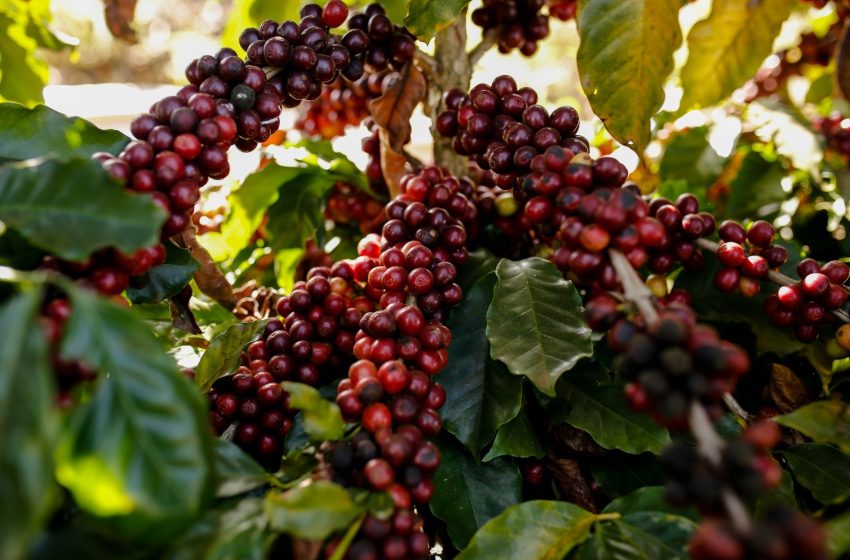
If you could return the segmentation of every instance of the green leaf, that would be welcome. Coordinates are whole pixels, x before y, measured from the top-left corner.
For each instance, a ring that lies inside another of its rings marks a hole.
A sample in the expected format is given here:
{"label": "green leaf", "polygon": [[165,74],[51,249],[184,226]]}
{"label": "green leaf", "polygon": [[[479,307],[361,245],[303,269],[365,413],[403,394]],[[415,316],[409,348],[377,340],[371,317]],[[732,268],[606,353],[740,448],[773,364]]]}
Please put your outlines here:
{"label": "green leaf", "polygon": [[47,345],[43,332],[37,321],[38,311],[42,296],[41,290],[33,290],[8,300],[0,309],[0,324],[4,325],[4,334],[0,339],[0,429],[3,435],[0,443],[0,504],[0,558],[15,560],[24,557],[30,542],[51,512],[57,492],[53,476],[53,452],[58,423],[55,407]]}
{"label": "green leaf", "polygon": [[8,11],[0,10],[0,100],[9,100],[31,106],[43,101],[42,90],[47,83],[49,72],[47,63],[36,55],[37,42],[27,35],[27,18],[16,18]]}
{"label": "green leaf", "polygon": [[308,172],[281,186],[279,190],[279,198],[268,209],[269,220],[266,229],[269,234],[271,247],[276,250],[295,248],[302,249],[306,241],[313,238],[319,231],[324,232],[324,216],[323,212],[326,193],[332,188],[336,181],[333,175],[322,169],[313,167]]}
{"label": "green leaf", "polygon": [[255,321],[246,323],[241,322],[232,325],[212,340],[200,360],[196,369],[195,384],[202,393],[208,391],[214,381],[234,371],[240,364],[240,353],[245,346],[259,337],[268,321]]}
{"label": "green leaf", "polygon": [[37,158],[87,156],[102,150],[116,155],[130,140],[116,130],[102,130],[85,120],[77,117],[68,117],[43,105],[30,109],[14,103],[0,103],[0,162],[7,160],[16,161]]}
{"label": "green leaf", "polygon": [[831,401],[817,401],[784,415],[774,417],[775,422],[798,431],[818,443],[830,443],[837,446],[846,453],[850,453],[850,410],[847,404],[836,400]]}
{"label": "green leaf", "polygon": [[304,429],[312,441],[338,440],[344,435],[344,422],[340,411],[336,404],[324,400],[318,390],[306,384],[293,382],[283,382],[283,388],[290,394],[289,407],[302,411]]}
{"label": "green leaf", "polygon": [[[720,156],[708,142],[710,131],[707,126],[701,126],[688,129],[677,133],[667,146],[659,164],[659,175],[662,182],[682,180],[687,181],[685,192],[697,187],[703,187],[697,190],[701,195],[700,200],[701,206],[705,206],[707,202],[705,196],[707,187],[711,186],[720,175],[729,159]],[[662,196],[666,196],[672,200],[681,193],[677,193],[671,198],[671,192],[658,192]]]}
{"label": "green leaf", "polygon": [[850,510],[836,517],[827,521],[825,525],[828,537],[828,546],[831,558],[840,558],[850,550]]}
{"label": "green leaf", "polygon": [[492,446],[483,460],[488,461],[505,455],[524,458],[533,457],[540,458],[544,456],[545,450],[537,436],[526,412],[522,410],[517,416],[499,428]]}
{"label": "green leaf", "polygon": [[662,558],[666,560],[685,560],[689,557],[686,549],[688,541],[696,529],[695,523],[683,517],[659,512],[641,512],[624,515],[622,518],[596,523],[592,536],[576,551],[575,560],[653,560]]}
{"label": "green leaf", "polygon": [[615,449],[634,454],[649,452],[658,453],[671,442],[668,431],[655,423],[646,415],[635,412],[629,408],[623,396],[624,386],[619,383],[608,383],[583,374],[563,378],[558,384],[558,397],[548,403],[547,407],[552,421],[565,422],[587,432],[599,444],[607,449]]}
{"label": "green leaf", "polygon": [[783,471],[779,485],[770,492],[762,493],[757,500],[755,514],[758,519],[772,511],[777,507],[784,507],[793,509],[797,509],[797,502],[795,494],[795,487],[793,479],[789,472]]}
{"label": "green leaf", "polygon": [[71,415],[56,453],[56,478],[70,491],[81,508],[93,516],[102,517],[112,533],[130,539],[143,539],[147,542],[170,539],[182,530],[183,524],[199,513],[212,488],[212,447],[205,403],[191,383],[178,373],[176,366],[146,325],[129,311],[69,284],[73,312],[66,329],[61,349],[63,359],[81,360],[101,373],[99,385],[91,400],[80,404]]}
{"label": "green leaf", "polygon": [[178,247],[171,243],[166,243],[166,259],[164,263],[151,269],[148,273],[148,283],[139,288],[130,287],[127,291],[127,296],[132,303],[158,303],[180,292],[191,280],[193,275],[199,268],[199,264],[192,256],[189,250]]}
{"label": "green leaf", "polygon": [[681,72],[681,79],[684,91],[679,113],[683,112],[696,106],[703,107],[711,106],[720,101],[754,75],[766,57],[771,54],[774,40],[791,11],[792,4],[791,0],[713,0],[711,15],[695,24],[688,35],[687,44],[689,53],[687,62]]}
{"label": "green leaf", "polygon": [[525,375],[545,394],[554,395],[556,382],[564,372],[570,370],[579,359],[592,354],[591,331],[584,321],[580,297],[574,285],[564,279],[552,262],[536,257],[519,261],[502,260],[496,268],[497,282],[490,307],[487,313],[487,336],[491,345],[491,356],[504,362],[515,375]]}
{"label": "green leaf", "polygon": [[582,85],[595,114],[600,117],[609,133],[620,142],[641,154],[650,142],[650,119],[660,108],[664,100],[664,82],[673,69],[673,54],[681,44],[682,36],[678,21],[678,13],[681,3],[677,0],[588,0],[582,4],[577,20],[581,40],[577,56]]}
{"label": "green leaf", "polygon": [[336,181],[341,181],[349,184],[377,199],[386,198],[380,196],[372,190],[368,179],[362,171],[344,154],[334,150],[330,141],[329,140],[304,139],[293,145],[293,147],[306,149],[313,156],[299,161],[326,169],[334,176]]}
{"label": "green leaf", "polygon": [[440,444],[442,459],[440,466],[434,476],[435,492],[431,502],[431,511],[439,518],[446,522],[449,535],[456,548],[461,549],[466,546],[477,530],[488,521],[500,514],[508,507],[522,501],[522,484],[518,469],[507,459],[497,459],[488,463],[479,464],[458,444]]}
{"label": "green leaf", "polygon": [[461,304],[453,311],[447,324],[454,336],[448,350],[448,365],[439,375],[438,380],[446,388],[447,400],[441,412],[446,429],[460,440],[477,459],[480,450],[493,440],[499,427],[519,414],[522,397],[522,379],[512,375],[502,363],[491,360],[489,356],[490,348],[485,334],[487,309],[490,304],[496,279],[494,274],[481,278],[466,295]]}
{"label": "green leaf", "polygon": [[816,499],[825,505],[834,504],[844,501],[850,493],[850,458],[835,448],[827,445],[805,443],[792,446],[778,453],[786,460],[795,479],[802,486],[810,490]]}
{"label": "green leaf", "polygon": [[495,272],[496,267],[500,260],[493,253],[486,249],[478,249],[469,253],[469,258],[466,263],[459,267],[457,283],[461,286],[464,294],[470,291],[475,284],[483,277]]}
{"label": "green leaf", "polygon": [[285,492],[271,492],[266,496],[263,506],[270,524],[275,529],[302,538],[314,540],[324,539],[336,531],[347,527],[361,513],[361,509],[352,500],[348,492],[340,486],[324,480],[318,480],[307,486],[295,488]]}
{"label": "green leaf", "polygon": [[16,230],[30,242],[63,258],[71,260],[82,260],[98,249],[114,246],[127,253],[158,242],[165,214],[148,195],[130,193],[120,188],[94,160],[73,159],[66,161],[51,160],[29,168],[20,163],[0,168],[0,221]]}
{"label": "green leaf", "polygon": [[284,167],[271,163],[258,172],[250,174],[228,197],[229,213],[221,228],[221,235],[231,253],[230,258],[246,246],[261,222],[268,209],[279,197],[279,191],[284,185],[297,180],[309,172],[306,168]]}
{"label": "green leaf", "polygon": [[476,534],[466,549],[457,556],[457,560],[504,560],[527,559],[561,559],[572,549],[587,539],[591,527],[599,517],[571,503],[551,501],[538,500],[525,502],[511,507],[482,527]]}
{"label": "green leaf", "polygon": [[469,4],[469,0],[410,0],[407,14],[404,18],[404,25],[419,39],[425,42],[430,41],[436,33],[449,26],[457,17],[465,6]]}
{"label": "green leaf", "polygon": [[756,151],[750,151],[745,155],[737,174],[730,184],[730,196],[725,213],[728,217],[740,219],[763,215],[763,208],[785,201],[788,196],[782,188],[781,181],[786,175],[785,170],[780,162],[774,158],[768,158]]}
{"label": "green leaf", "polygon": [[265,560],[275,535],[268,528],[268,523],[263,512],[263,501],[258,498],[248,498],[234,503],[227,503],[210,510],[177,541],[163,557],[168,560]]}
{"label": "green leaf", "polygon": [[685,509],[673,506],[666,500],[664,486],[649,486],[637,489],[625,496],[613,500],[604,508],[603,512],[615,512],[624,515],[646,512],[667,513],[688,518],[694,521],[699,521],[699,515],[693,508]]}
{"label": "green leaf", "polygon": [[616,453],[609,457],[591,458],[588,463],[591,474],[608,496],[615,497],[625,496],[643,487],[648,486],[662,485],[667,481],[657,456],[647,453],[639,455],[628,455],[624,453]]}
{"label": "green leaf", "polygon": [[234,496],[251,490],[269,482],[269,474],[255,461],[232,442],[215,439],[215,462],[216,496],[220,498]]}

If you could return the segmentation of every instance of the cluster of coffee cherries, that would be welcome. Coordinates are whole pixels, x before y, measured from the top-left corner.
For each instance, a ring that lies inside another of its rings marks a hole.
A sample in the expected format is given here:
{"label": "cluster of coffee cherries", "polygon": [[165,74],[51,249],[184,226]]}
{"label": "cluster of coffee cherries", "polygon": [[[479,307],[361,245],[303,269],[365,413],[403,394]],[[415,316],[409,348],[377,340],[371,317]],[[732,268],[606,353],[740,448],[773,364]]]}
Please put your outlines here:
{"label": "cluster of coffee cherries", "polygon": [[836,111],[827,116],[819,118],[814,122],[814,128],[824,136],[828,148],[836,152],[849,161],[850,161],[850,119]]}
{"label": "cluster of coffee cherries", "polygon": [[723,495],[724,488],[733,492],[746,501],[752,500],[762,492],[776,488],[781,480],[783,470],[771,456],[770,451],[779,441],[781,434],[779,426],[772,421],[762,420],[748,427],[741,435],[724,443],[718,465],[714,464],[701,455],[696,447],[683,443],[676,443],[665,448],[661,456],[661,463],[669,477],[665,490],[668,501],[677,506],[695,505],[704,513],[718,513],[724,510]]}
{"label": "cluster of coffee cherries", "polygon": [[485,0],[483,6],[474,10],[471,15],[473,23],[481,27],[485,33],[494,29],[498,30],[498,48],[501,53],[507,53],[518,48],[523,55],[530,56],[538,50],[538,42],[546,38],[549,34],[549,27],[548,16],[541,11],[545,4],[544,0]]}
{"label": "cluster of coffee cherries", "polygon": [[661,454],[661,462],[670,479],[665,487],[669,502],[679,506],[696,505],[707,518],[690,540],[689,553],[696,560],[733,560],[756,559],[761,560],[824,559],[828,557],[823,529],[800,513],[782,505],[772,506],[746,530],[722,518],[724,493],[731,493],[745,501],[752,501],[762,492],[777,489],[782,477],[782,470],[770,454],[770,450],[779,442],[781,435],[779,426],[772,421],[762,420],[748,426],[741,435],[725,442],[717,463],[707,460],[697,448],[681,443],[671,445]]}
{"label": "cluster of coffee cherries", "polygon": [[369,44],[369,37],[363,32],[347,33],[342,36],[331,34],[330,30],[343,24],[348,16],[348,7],[340,0],[331,0],[323,8],[316,4],[307,4],[300,10],[301,22],[265,20],[258,28],[246,28],[239,37],[240,46],[246,51],[247,62],[258,67],[273,67],[275,71],[270,82],[279,94],[283,105],[294,108],[302,99],[315,100],[320,96],[323,85],[332,83],[341,75],[349,80],[357,80],[364,74],[363,55]]}
{"label": "cluster of coffee cherries", "polygon": [[568,21],[575,18],[578,10],[578,0],[550,0],[548,3],[548,11],[549,15],[563,21]]}
{"label": "cluster of coffee cherries", "polygon": [[349,183],[338,182],[334,186],[326,202],[325,217],[338,225],[358,228],[361,233],[365,234],[374,230],[383,223],[384,215],[384,205],[378,200]]}
{"label": "cluster of coffee cherries", "polygon": [[577,111],[569,106],[558,107],[550,113],[538,103],[538,95],[531,87],[518,88],[513,78],[505,75],[495,78],[491,84],[478,84],[467,94],[459,90],[447,91],[444,101],[446,110],[437,117],[436,128],[441,135],[453,138],[453,148],[459,154],[469,156],[482,168],[495,171],[497,186],[507,189],[516,187],[517,177],[527,173],[535,156],[543,154],[549,147],[559,145],[575,154],[588,151],[589,145],[586,139],[576,134],[580,123]]}
{"label": "cluster of coffee cherries", "polygon": [[480,233],[477,240],[478,244],[490,250],[496,255],[509,258],[520,259],[536,253],[536,246],[533,228],[525,217],[522,204],[518,202],[512,190],[507,190],[496,186],[493,172],[480,170],[476,167],[471,173],[474,177],[475,188],[472,197],[477,210]]}
{"label": "cluster of coffee cherries", "polygon": [[718,234],[722,242],[715,253],[722,267],[714,276],[714,284],[717,289],[726,293],[739,292],[748,297],[756,295],[761,291],[761,280],[767,277],[769,271],[777,269],[785,263],[788,257],[787,250],[780,245],[772,244],[775,234],[774,229],[768,222],[761,220],[754,222],[747,231],[739,222],[728,220],[722,223],[718,229]]}
{"label": "cluster of coffee cherries", "polygon": [[696,323],[694,312],[684,304],[673,303],[661,310],[658,321],[645,329],[636,321],[618,320],[607,334],[608,345],[618,353],[614,366],[620,375],[629,382],[626,387],[626,398],[635,410],[650,412],[660,424],[673,428],[684,429],[688,428],[687,415],[692,402],[700,402],[713,418],[723,413],[723,394],[732,390],[738,379],[748,371],[750,362],[748,356],[741,348],[721,339],[712,327]]}
{"label": "cluster of coffee cherries", "polygon": [[387,16],[384,7],[376,2],[367,6],[363,13],[352,16],[348,21],[349,33],[367,34],[369,40],[364,56],[365,68],[371,72],[379,72],[388,68],[399,69],[408,61],[413,58],[415,51],[415,38],[406,28],[393,24]]}
{"label": "cluster of coffee cherries", "polygon": [[830,261],[821,266],[814,259],[808,258],[798,262],[797,271],[801,281],[780,286],[777,292],[767,297],[764,302],[765,311],[773,324],[780,327],[794,327],[794,332],[798,339],[804,342],[810,342],[818,338],[818,325],[832,321],[831,311],[843,308],[848,298],[848,290],[845,284],[850,276],[850,267],[842,261]]}
{"label": "cluster of coffee cherries", "polygon": [[369,92],[365,87],[365,82],[375,74],[365,75],[355,82],[343,80],[338,80],[323,88],[318,99],[301,107],[301,111],[294,127],[312,137],[318,137],[330,140],[344,134],[347,127],[359,125],[369,115],[368,102],[370,97]]}

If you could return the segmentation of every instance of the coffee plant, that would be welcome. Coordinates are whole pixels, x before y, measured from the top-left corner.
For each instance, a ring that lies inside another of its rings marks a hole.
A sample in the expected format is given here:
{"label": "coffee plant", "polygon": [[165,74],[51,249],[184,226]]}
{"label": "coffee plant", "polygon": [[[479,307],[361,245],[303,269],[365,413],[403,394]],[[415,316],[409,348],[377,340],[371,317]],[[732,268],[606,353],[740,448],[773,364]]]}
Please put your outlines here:
{"label": "coffee plant", "polygon": [[[11,0],[0,14],[0,171],[0,540],[0,558],[330,559],[572,559],[816,560],[850,555],[850,350],[848,210],[850,141],[848,6],[841,1],[743,0],[569,0],[401,1],[361,5],[237,1],[222,48],[193,60],[185,69],[186,83],[133,118],[129,137],[39,105],[47,74],[39,49],[68,49],[50,30],[48,2]],[[552,103],[542,87],[503,74],[478,83],[470,79],[482,57],[534,56],[550,39],[577,32],[580,82],[597,122],[581,121],[585,109]],[[432,155],[424,160],[412,155],[412,116],[420,105],[432,121]],[[261,151],[258,169],[229,184],[231,153]],[[109,29],[127,30],[132,4],[108,3]],[[331,141],[360,128],[363,154],[341,153]],[[212,208],[212,193],[225,193],[226,205]],[[482,38],[467,45],[467,26]]]}

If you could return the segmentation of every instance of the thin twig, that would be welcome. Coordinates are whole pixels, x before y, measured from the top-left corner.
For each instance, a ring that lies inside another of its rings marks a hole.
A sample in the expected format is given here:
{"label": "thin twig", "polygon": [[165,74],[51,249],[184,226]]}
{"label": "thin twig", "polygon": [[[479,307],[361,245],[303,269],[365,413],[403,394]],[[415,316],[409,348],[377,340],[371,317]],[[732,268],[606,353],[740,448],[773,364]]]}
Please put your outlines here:
{"label": "thin twig", "polygon": [[[716,432],[704,407],[697,401],[693,401],[690,407],[689,414],[689,422],[692,434],[694,435],[699,453],[712,464],[717,467],[721,465],[723,448],[725,444],[723,440]],[[732,522],[739,530],[745,533],[750,530],[752,523],[747,509],[738,496],[728,487],[724,487],[721,492],[721,498]]]}
{"label": "thin twig", "polygon": [[493,28],[486,32],[479,43],[468,52],[469,65],[475,65],[480,60],[487,51],[497,44],[500,32],[500,28]]}
{"label": "thin twig", "polygon": [[418,65],[429,78],[437,72],[437,62],[435,58],[418,48],[414,52],[414,59],[421,64]]}
{"label": "thin twig", "polygon": [[[776,284],[782,286],[798,283],[794,279],[785,275],[778,271],[770,270],[767,275],[767,279]],[[718,243],[710,240],[701,238],[696,241],[697,245],[706,250],[716,253],[719,247]],[[850,323],[850,315],[844,309],[829,309],[828,311],[839,320],[845,323]]]}
{"label": "thin twig", "polygon": [[608,253],[612,264],[623,287],[626,300],[634,304],[648,325],[652,325],[658,321],[658,314],[653,297],[651,292],[623,254],[615,249],[609,249]]}
{"label": "thin twig", "polygon": [[282,65],[278,66],[266,66],[262,68],[266,76],[267,81],[272,78],[278,74],[286,69],[286,67]]}
{"label": "thin twig", "polygon": [[730,410],[745,422],[749,422],[749,415],[746,410],[744,410],[734,397],[734,396],[729,393],[724,393],[723,398],[724,402]]}

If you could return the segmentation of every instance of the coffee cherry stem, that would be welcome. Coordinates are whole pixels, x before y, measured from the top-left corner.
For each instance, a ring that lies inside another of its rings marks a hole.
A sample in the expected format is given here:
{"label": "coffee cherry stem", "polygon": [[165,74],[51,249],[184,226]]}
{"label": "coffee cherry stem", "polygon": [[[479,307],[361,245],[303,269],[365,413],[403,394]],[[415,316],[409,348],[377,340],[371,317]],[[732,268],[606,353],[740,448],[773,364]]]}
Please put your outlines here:
{"label": "coffee cherry stem", "polygon": [[282,71],[286,70],[286,66],[282,65],[280,66],[266,66],[262,67],[263,73],[264,71],[267,81],[274,77]]}
{"label": "coffee cherry stem", "polygon": [[[721,465],[724,441],[714,428],[707,412],[701,403],[695,401],[690,404],[689,415],[689,424],[700,454],[716,467]],[[726,485],[722,490],[722,500],[732,523],[743,533],[748,533],[753,525],[746,507],[735,493]]]}
{"label": "coffee cherry stem", "polygon": [[483,36],[481,41],[470,50],[468,54],[469,64],[474,66],[484,55],[484,54],[497,44],[501,32],[501,28],[494,28],[487,31]]}
{"label": "coffee cherry stem", "polygon": [[612,264],[623,287],[625,299],[633,304],[649,326],[657,323],[659,316],[653,299],[653,295],[623,253],[615,249],[609,249],[608,253]]}
{"label": "coffee cherry stem", "polygon": [[730,393],[727,392],[723,394],[723,401],[732,412],[745,422],[749,422],[749,414],[738,402]]}
{"label": "coffee cherry stem", "polygon": [[[772,282],[781,286],[795,284],[798,282],[778,271],[769,270],[766,277]],[[718,243],[704,238],[696,239],[696,244],[702,248],[712,252],[717,253],[719,247]],[[828,311],[839,320],[844,323],[850,323],[850,315],[844,309],[829,309]]]}

